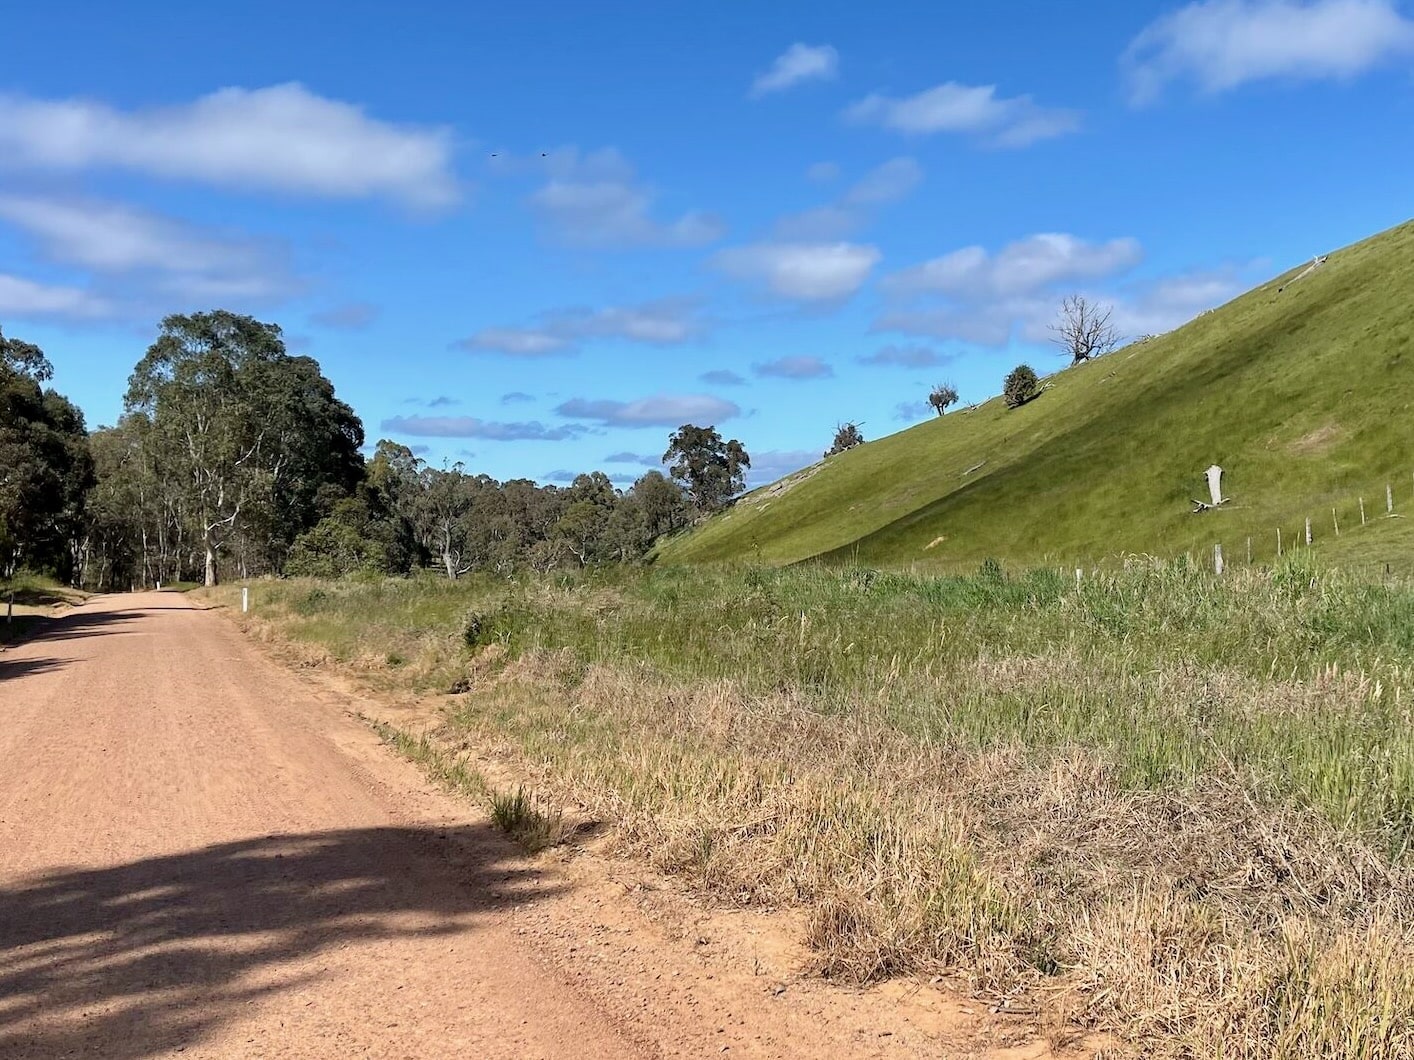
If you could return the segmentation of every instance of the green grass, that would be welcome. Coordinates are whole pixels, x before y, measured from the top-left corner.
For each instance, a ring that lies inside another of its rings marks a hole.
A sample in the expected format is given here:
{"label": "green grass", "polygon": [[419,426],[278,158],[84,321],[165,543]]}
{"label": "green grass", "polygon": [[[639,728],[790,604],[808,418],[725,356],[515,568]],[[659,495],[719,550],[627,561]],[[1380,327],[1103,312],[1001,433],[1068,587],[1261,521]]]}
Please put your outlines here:
{"label": "green grass", "polygon": [[49,607],[70,604],[82,594],[62,585],[51,577],[22,570],[12,581],[0,580],[0,614],[4,614],[2,609],[12,596],[16,606],[36,607]]}
{"label": "green grass", "polygon": [[[1406,293],[1414,287],[1414,222],[1331,254],[1326,266],[1277,293],[1297,269],[1168,334],[1052,375],[1039,399],[1011,411],[997,398],[841,454],[774,487],[754,491],[726,513],[661,547],[662,563],[786,564],[816,557],[832,562],[929,569],[971,569],[989,555],[1013,564],[1091,565],[1131,553],[1211,555],[1214,542],[1245,562],[1249,537],[1256,561],[1274,558],[1278,526],[1288,547],[1302,537],[1305,518],[1312,517],[1318,542],[1333,534],[1330,511],[1337,506],[1344,528],[1358,524],[1357,497],[1383,512],[1385,482],[1395,488],[1398,510],[1414,518],[1414,316]],[[1215,462],[1225,468],[1224,491],[1233,500],[1220,511],[1191,515],[1190,498],[1207,498],[1203,471]],[[1353,538],[1341,554],[1360,560]]]}

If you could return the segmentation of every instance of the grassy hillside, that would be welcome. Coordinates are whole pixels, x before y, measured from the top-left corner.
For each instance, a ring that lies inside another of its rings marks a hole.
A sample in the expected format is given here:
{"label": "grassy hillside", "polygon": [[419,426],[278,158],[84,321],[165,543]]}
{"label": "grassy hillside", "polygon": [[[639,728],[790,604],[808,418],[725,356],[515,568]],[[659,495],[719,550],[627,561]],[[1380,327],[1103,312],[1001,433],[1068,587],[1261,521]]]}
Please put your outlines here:
{"label": "grassy hillside", "polygon": [[[1169,555],[1223,545],[1229,560],[1245,560],[1250,535],[1254,561],[1274,556],[1278,526],[1287,547],[1302,538],[1305,517],[1312,517],[1318,542],[1332,534],[1332,506],[1345,529],[1359,525],[1358,498],[1363,495],[1371,515],[1383,511],[1385,481],[1394,483],[1397,507],[1414,519],[1414,221],[1332,254],[1325,265],[1279,291],[1304,265],[1167,334],[1051,376],[1041,397],[1012,411],[999,398],[875,441],[749,495],[733,509],[661,550],[664,562],[793,562],[814,558],[889,566],[970,567],[990,556],[1012,563],[1090,563],[1133,552]],[[1203,471],[1214,462],[1225,468],[1224,490],[1233,500],[1222,510],[1193,515],[1189,498],[1207,497]],[[1387,535],[1344,535],[1340,554],[1355,559],[1358,540],[1394,540]],[[998,381],[1012,365],[997,363]]]}

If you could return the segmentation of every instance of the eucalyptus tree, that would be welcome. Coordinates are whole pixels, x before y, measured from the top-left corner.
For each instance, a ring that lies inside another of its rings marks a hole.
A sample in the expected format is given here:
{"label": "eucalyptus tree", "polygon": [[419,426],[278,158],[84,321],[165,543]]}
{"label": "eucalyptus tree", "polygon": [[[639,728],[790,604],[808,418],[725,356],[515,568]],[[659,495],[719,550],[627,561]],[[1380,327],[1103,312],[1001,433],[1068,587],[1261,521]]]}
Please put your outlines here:
{"label": "eucalyptus tree", "polygon": [[715,428],[685,424],[672,434],[662,462],[670,464],[670,476],[682,484],[695,508],[700,512],[716,511],[744,489],[744,471],[751,466],[750,457],[741,442],[735,439],[724,440]]}
{"label": "eucalyptus tree", "polygon": [[278,568],[291,541],[356,486],[362,475],[362,425],[351,409],[339,399],[313,359],[288,355],[278,326],[222,310],[164,318],[159,335],[132,373],[125,404],[130,414],[144,414],[152,424],[150,442],[159,454],[163,473],[180,485],[184,511],[203,555],[205,584],[215,585],[218,559],[233,540],[263,564]]}

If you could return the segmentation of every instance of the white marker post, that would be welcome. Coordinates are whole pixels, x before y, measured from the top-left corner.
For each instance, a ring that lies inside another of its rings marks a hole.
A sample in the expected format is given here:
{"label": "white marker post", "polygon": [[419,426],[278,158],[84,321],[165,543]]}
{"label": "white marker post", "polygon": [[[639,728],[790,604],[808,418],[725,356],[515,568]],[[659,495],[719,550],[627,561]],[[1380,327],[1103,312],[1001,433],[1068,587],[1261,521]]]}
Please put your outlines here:
{"label": "white marker post", "polygon": [[1214,563],[1215,573],[1220,576],[1224,573],[1224,562],[1221,543],[1215,543],[1214,548]]}
{"label": "white marker post", "polygon": [[1223,469],[1214,463],[1205,473],[1209,487],[1212,507],[1216,508],[1222,505],[1224,501],[1221,488],[1221,481]]}
{"label": "white marker post", "polygon": [[243,586],[242,591],[242,612],[246,614],[249,610],[249,589]]}

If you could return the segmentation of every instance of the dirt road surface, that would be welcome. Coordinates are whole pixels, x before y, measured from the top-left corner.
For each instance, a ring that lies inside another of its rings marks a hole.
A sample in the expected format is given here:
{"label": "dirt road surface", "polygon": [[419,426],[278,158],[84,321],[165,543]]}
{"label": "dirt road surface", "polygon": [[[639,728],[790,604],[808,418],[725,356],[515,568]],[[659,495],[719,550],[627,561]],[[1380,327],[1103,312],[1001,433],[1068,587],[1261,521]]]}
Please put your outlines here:
{"label": "dirt road surface", "polygon": [[[228,622],[174,592],[96,597],[0,657],[0,1058],[111,1057],[416,1057],[884,1056],[951,1055],[929,1027],[881,1017],[878,997],[846,996],[803,980],[790,991],[761,976],[762,956],[742,974],[681,949],[710,941],[650,937],[621,909],[627,888],[605,880],[575,882],[572,873],[523,858],[469,806],[433,790],[413,766],[395,757],[340,703],[261,655]],[[994,1055],[1032,1057],[1050,1054],[1025,1047]]]}

